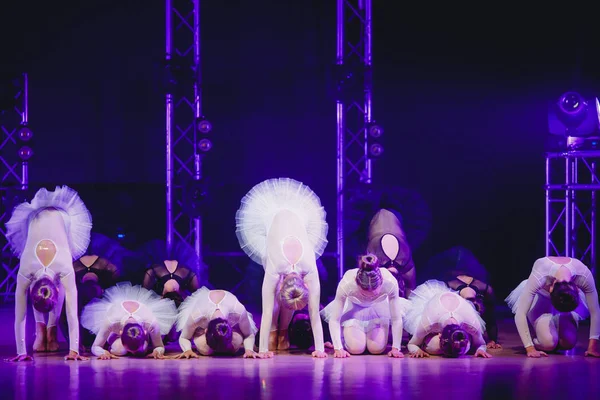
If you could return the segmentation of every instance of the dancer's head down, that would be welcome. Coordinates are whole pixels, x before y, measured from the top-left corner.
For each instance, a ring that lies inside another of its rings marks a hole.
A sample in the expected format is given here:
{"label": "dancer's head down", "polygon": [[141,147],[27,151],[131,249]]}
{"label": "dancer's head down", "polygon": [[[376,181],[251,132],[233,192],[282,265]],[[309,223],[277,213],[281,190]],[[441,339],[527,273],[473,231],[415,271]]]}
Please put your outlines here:
{"label": "dancer's head down", "polygon": [[448,357],[458,357],[467,353],[470,348],[470,335],[458,325],[454,324],[446,325],[442,332],[440,340],[440,346],[444,355]]}
{"label": "dancer's head down", "polygon": [[301,349],[308,349],[314,343],[314,339],[310,319],[308,314],[304,312],[299,312],[294,315],[291,323],[289,328],[289,332],[290,342],[296,346]]}
{"label": "dancer's head down", "polygon": [[358,271],[356,277],[356,282],[360,288],[366,291],[374,291],[381,287],[383,280],[382,274],[379,266],[379,262],[376,256],[372,254],[368,254],[360,257],[358,261]]}
{"label": "dancer's head down", "polygon": [[143,355],[146,349],[148,336],[146,331],[143,329],[142,325],[136,322],[130,322],[125,325],[122,332],[121,339],[123,347],[129,352],[135,355]]}
{"label": "dancer's head down", "polygon": [[279,300],[282,305],[291,310],[300,310],[307,306],[309,294],[308,293],[308,289],[301,276],[296,273],[290,273],[283,279],[279,293]]}
{"label": "dancer's head down", "polygon": [[570,312],[575,310],[579,304],[579,290],[575,283],[563,281],[556,281],[551,288],[550,293],[551,303],[557,311],[564,312]]}
{"label": "dancer's head down", "polygon": [[233,337],[233,332],[231,327],[226,319],[220,318],[215,318],[209,322],[206,332],[206,341],[209,347],[216,353],[230,353],[233,349],[233,345],[232,341]]}
{"label": "dancer's head down", "polygon": [[56,283],[48,277],[42,277],[33,284],[30,291],[33,306],[38,312],[47,313],[54,309],[58,300],[58,287]]}

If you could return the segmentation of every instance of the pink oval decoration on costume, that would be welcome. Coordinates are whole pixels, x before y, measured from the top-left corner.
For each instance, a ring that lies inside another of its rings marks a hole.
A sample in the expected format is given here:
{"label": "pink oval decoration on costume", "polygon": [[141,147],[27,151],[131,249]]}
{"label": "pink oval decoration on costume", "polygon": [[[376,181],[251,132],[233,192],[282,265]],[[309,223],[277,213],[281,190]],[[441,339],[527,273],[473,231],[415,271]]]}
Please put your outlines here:
{"label": "pink oval decoration on costume", "polygon": [[50,240],[41,240],[36,247],[36,254],[39,260],[45,268],[51,264],[55,257],[57,252],[56,245]]}
{"label": "pink oval decoration on costume", "polygon": [[130,313],[134,313],[135,312],[139,309],[140,305],[137,301],[124,301],[123,304],[124,309]]}
{"label": "pink oval decoration on costume", "polygon": [[453,293],[447,292],[449,293],[444,293],[440,298],[440,300],[442,304],[447,311],[452,312],[456,310],[460,304],[458,296]]}
{"label": "pink oval decoration on costume", "polygon": [[391,260],[395,260],[398,255],[399,251],[399,243],[396,237],[390,234],[385,234],[381,240],[381,245],[383,253]]}
{"label": "pink oval decoration on costume", "polygon": [[284,239],[282,247],[282,251],[285,258],[290,264],[294,265],[298,263],[302,257],[303,249],[302,243],[295,237],[289,236]]}

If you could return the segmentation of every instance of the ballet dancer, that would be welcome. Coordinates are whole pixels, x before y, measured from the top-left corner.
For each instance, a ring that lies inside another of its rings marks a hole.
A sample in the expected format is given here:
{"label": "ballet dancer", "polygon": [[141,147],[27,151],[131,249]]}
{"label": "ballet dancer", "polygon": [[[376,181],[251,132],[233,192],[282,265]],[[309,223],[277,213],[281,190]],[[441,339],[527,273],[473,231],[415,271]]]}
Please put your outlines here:
{"label": "ballet dancer", "polygon": [[412,358],[430,357],[429,355],[443,355],[449,357],[458,357],[468,353],[471,348],[475,349],[475,357],[488,358],[492,357],[487,351],[487,347],[483,337],[485,329],[485,324],[471,302],[466,300],[447,287],[445,283],[435,280],[430,280],[419,286],[410,294],[410,306],[405,319],[405,328],[408,333],[413,335],[407,346]]}
{"label": "ballet dancer", "polygon": [[17,347],[17,356],[10,361],[27,361],[32,360],[26,349],[25,332],[28,291],[32,301],[36,323],[36,338],[33,348],[36,352],[51,351],[58,351],[57,330],[57,322],[65,302],[69,333],[69,353],[65,359],[70,360],[87,360],[79,354],[79,328],[76,280],[73,268],[73,260],[79,258],[85,251],[89,243],[92,224],[91,216],[77,192],[63,185],[51,192],[43,188],[38,191],[30,203],[26,202],[16,207],[10,219],[6,224],[6,235],[14,253],[20,258],[20,262],[15,293],[15,335]]}
{"label": "ballet dancer", "polygon": [[182,353],[174,357],[178,359],[199,357],[192,349],[192,340],[201,355],[208,356],[216,354],[236,354],[243,344],[244,350],[243,358],[257,358],[258,354],[253,349],[257,328],[251,315],[232,293],[224,290],[212,290],[202,287],[186,299],[179,308],[176,326],[180,333],[179,342]]}
{"label": "ballet dancer", "polygon": [[[135,356],[142,356],[151,352],[149,356],[158,359],[163,359],[165,350],[161,335],[168,334],[177,317],[177,310],[175,304],[172,300],[162,298],[152,291],[145,289],[138,285],[133,286],[128,282],[121,282],[105,291],[103,298],[94,300],[84,308],[81,318],[81,325],[97,336],[92,346],[92,353],[102,360],[116,359],[129,353]],[[109,350],[104,349],[108,342]]]}
{"label": "ballet dancer", "polygon": [[146,270],[142,285],[146,289],[153,290],[162,297],[168,298],[174,301],[178,307],[189,294],[193,293],[199,289],[201,284],[201,271],[199,271],[199,259],[195,251],[191,246],[184,242],[179,240],[174,242],[172,250],[168,252],[166,241],[154,240],[147,243],[139,250],[149,262],[151,266]]}
{"label": "ballet dancer", "polygon": [[486,339],[488,349],[502,349],[498,341],[498,330],[495,311],[495,299],[488,272],[469,249],[457,246],[443,252],[431,258],[423,274],[430,279],[438,279],[444,281],[449,288],[456,291],[459,295],[472,303],[485,322],[486,328]]}
{"label": "ballet dancer", "polygon": [[[359,258],[358,267],[347,271],[338,285],[335,300],[321,311],[322,318],[328,322],[334,349],[334,357],[343,358],[362,353],[366,350],[372,354],[382,354],[386,349],[388,342],[388,334],[391,320],[392,334],[392,349],[387,353],[389,357],[402,358],[401,345],[403,326],[402,319],[409,302],[399,296],[398,282],[387,269],[379,267],[379,263],[376,256],[369,254]],[[343,336],[339,327],[343,326]],[[342,342],[342,335],[345,346],[345,350]]]}
{"label": "ballet dancer", "polygon": [[319,313],[320,295],[320,285],[316,262],[323,252],[327,243],[327,234],[328,226],[325,220],[325,212],[318,197],[305,185],[292,179],[280,178],[265,181],[253,187],[241,201],[241,206],[236,215],[236,233],[241,247],[251,259],[263,266],[265,274],[262,286],[262,313],[259,343],[259,358],[272,358],[274,353],[268,349],[277,347],[277,342],[289,342],[288,326],[295,310],[300,310],[308,306],[315,347],[311,356],[321,358],[328,357],[324,351],[323,330]]}
{"label": "ballet dancer", "polygon": [[[591,318],[589,341],[585,356],[600,357],[600,310],[597,291],[594,279],[588,267],[579,260],[567,257],[546,257],[536,260],[529,278],[521,283],[505,300],[515,315],[515,322],[528,357],[536,358],[546,357],[548,352],[573,349],[576,345],[578,324],[581,319]],[[529,324],[534,328],[535,336],[532,340]]]}

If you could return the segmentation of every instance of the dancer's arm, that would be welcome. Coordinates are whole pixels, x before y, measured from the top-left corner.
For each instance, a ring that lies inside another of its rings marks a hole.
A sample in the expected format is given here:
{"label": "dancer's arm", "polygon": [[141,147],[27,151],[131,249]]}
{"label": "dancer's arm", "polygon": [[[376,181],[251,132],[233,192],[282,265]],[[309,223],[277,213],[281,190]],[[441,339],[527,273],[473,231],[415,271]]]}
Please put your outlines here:
{"label": "dancer's arm", "polygon": [[152,266],[151,268],[147,269],[144,278],[142,286],[146,289],[151,290],[152,290],[154,286],[156,283],[156,275]]}
{"label": "dancer's arm", "polygon": [[332,302],[328,307],[330,311],[329,320],[328,322],[331,339],[335,350],[343,350],[343,347],[341,333],[341,317],[345,303],[347,297],[345,291],[340,287],[344,282],[340,282],[337,289],[335,298]]}
{"label": "dancer's arm", "polygon": [[79,354],[79,335],[78,304],[78,297],[74,271],[68,274],[60,279],[65,290],[65,308],[69,332],[69,346],[72,353]]}
{"label": "dancer's arm", "polygon": [[192,350],[192,346],[191,341],[195,332],[195,324],[190,324],[188,323],[181,332],[179,339],[179,344],[182,352],[186,352]]}
{"label": "dancer's arm", "polygon": [[415,333],[407,345],[407,349],[411,354],[415,354],[423,352],[420,347],[423,343],[426,336],[427,336],[427,332],[421,327],[420,323]]}
{"label": "dancer's arm", "polygon": [[491,358],[491,356],[487,351],[487,345],[484,339],[481,331],[477,330],[475,334],[473,335],[472,336],[473,343],[473,347],[476,347],[475,356],[478,357],[487,358]]}
{"label": "dancer's arm", "polygon": [[411,259],[406,267],[406,273],[401,274],[404,281],[405,286],[404,295],[405,298],[408,298],[410,294],[416,287],[416,270],[414,262],[411,256]]}
{"label": "dancer's arm", "polygon": [[308,306],[308,310],[314,339],[315,351],[323,353],[324,351],[324,345],[323,332],[320,314],[320,286],[319,277],[315,266],[314,270],[303,278],[308,288],[309,293]]}
{"label": "dancer's arm", "polygon": [[243,345],[246,353],[254,353],[255,334],[252,330],[252,327],[249,319],[250,317],[245,309],[240,316],[239,324],[239,328],[241,332],[244,339],[243,341]]}
{"label": "dancer's arm", "polygon": [[537,294],[540,286],[536,277],[532,274],[531,274],[519,299],[517,305],[517,310],[515,314],[515,321],[517,329],[523,344],[528,354],[538,351],[534,347],[529,328],[527,318],[527,314],[530,309],[536,294]]}
{"label": "dancer's arm", "polygon": [[155,358],[163,358],[165,351],[165,349],[160,330],[160,328],[157,322],[154,322],[151,326],[149,330],[149,334],[151,341],[152,345],[154,346],[152,354]]}
{"label": "dancer's arm", "polygon": [[108,322],[98,333],[91,347],[91,351],[95,356],[100,357],[104,355],[110,356],[110,353],[104,349],[104,345],[105,345],[111,332]]}
{"label": "dancer's arm", "polygon": [[200,289],[200,281],[197,274],[193,272],[190,274],[192,275],[189,281],[188,289],[190,293],[193,293],[199,289]]}
{"label": "dancer's arm", "polygon": [[392,337],[392,348],[399,350],[401,350],[401,346],[403,327],[403,306],[402,301],[399,296],[399,291],[397,282],[394,279],[393,282],[394,288],[388,297],[389,301],[391,319]]}
{"label": "dancer's arm", "polygon": [[269,353],[268,342],[272,323],[276,289],[279,281],[279,275],[276,275],[273,271],[271,262],[267,260],[267,267],[265,271],[262,288],[262,313],[259,342],[259,353],[264,354]]}
{"label": "dancer's arm", "polygon": [[112,282],[118,282],[121,276],[119,269],[113,263],[109,262],[107,262],[105,269],[110,272],[111,276]]}
{"label": "dancer's arm", "polygon": [[585,355],[600,357],[600,309],[597,289],[591,272],[586,278],[585,283],[582,288],[586,298],[586,300],[590,314],[590,331],[588,348]]}
{"label": "dancer's arm", "polygon": [[26,356],[27,354],[25,334],[26,327],[27,295],[31,281],[19,274],[17,276],[17,282],[15,294],[15,322],[14,326],[16,343],[17,353],[18,356]]}

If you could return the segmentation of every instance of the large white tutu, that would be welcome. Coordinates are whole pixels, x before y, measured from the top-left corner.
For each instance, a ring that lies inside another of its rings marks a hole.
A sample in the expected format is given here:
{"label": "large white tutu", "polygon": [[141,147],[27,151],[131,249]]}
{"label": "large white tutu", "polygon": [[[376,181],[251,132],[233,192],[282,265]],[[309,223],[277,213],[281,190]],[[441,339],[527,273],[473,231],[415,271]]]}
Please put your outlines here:
{"label": "large white tutu", "polygon": [[[505,301],[513,313],[516,314],[518,307],[519,300],[525,289],[528,280],[524,280],[506,297]],[[576,318],[584,320],[588,318],[590,314],[585,295],[581,289],[579,289],[579,296],[580,300],[579,305],[573,312]],[[542,296],[546,298],[550,302],[547,292],[544,291],[537,294],[532,303],[532,307],[539,300],[538,296]],[[556,315],[560,312],[556,311]]]}
{"label": "large white tutu", "polygon": [[90,213],[76,191],[66,186],[58,187],[52,192],[44,188],[39,190],[31,201],[22,203],[15,208],[10,219],[6,224],[6,236],[15,255],[21,257],[27,240],[30,223],[40,211],[52,207],[60,210],[66,227],[70,251],[73,259],[78,259],[85,253],[90,241],[90,234],[92,226],[92,218]]}
{"label": "large white tutu", "polygon": [[410,305],[408,312],[406,314],[404,322],[404,329],[411,335],[415,333],[428,302],[439,293],[452,292],[452,290],[443,282],[436,280],[429,280],[424,283],[416,287],[411,293],[409,297]]}
{"label": "large white tutu", "polygon": [[267,249],[267,235],[274,217],[280,210],[289,210],[296,214],[303,223],[317,259],[321,256],[327,244],[327,238],[328,226],[326,220],[326,212],[322,206],[319,198],[309,187],[298,181],[288,178],[280,178],[263,181],[255,186],[242,198],[240,208],[236,214],[236,233],[242,250],[256,263],[263,265]]}
{"label": "large white tutu", "polygon": [[[214,313],[216,307],[213,302],[207,301],[210,290],[206,287],[202,287],[186,298],[179,306],[176,324],[177,331],[182,331],[186,326],[191,316],[194,311],[207,315],[207,318]],[[246,310],[247,315],[250,325],[251,333],[256,334],[258,330],[251,314]],[[235,308],[236,304],[229,303],[230,301],[240,304],[236,297],[228,291],[227,293],[227,298],[223,300],[228,302],[230,307]],[[227,318],[233,328],[239,321],[232,321],[231,318]]]}
{"label": "large white tutu", "polygon": [[[159,325],[161,334],[165,335],[169,333],[177,317],[177,309],[174,302],[169,299],[163,299],[154,292],[143,288],[139,285],[133,286],[128,282],[122,282],[114,286],[107,289],[102,298],[94,300],[84,307],[80,320],[82,326],[94,334],[97,334],[102,328],[106,327],[107,319],[111,324],[117,320],[109,314],[110,308],[114,305],[120,305],[126,301],[136,301],[142,304],[149,309]],[[116,310],[121,311],[120,307]]]}

